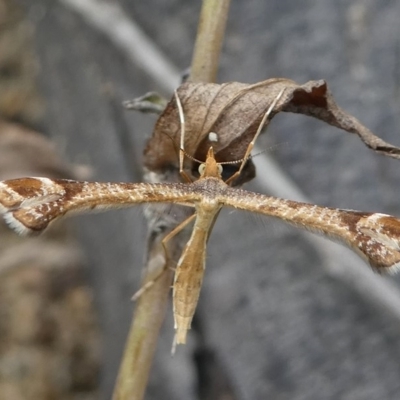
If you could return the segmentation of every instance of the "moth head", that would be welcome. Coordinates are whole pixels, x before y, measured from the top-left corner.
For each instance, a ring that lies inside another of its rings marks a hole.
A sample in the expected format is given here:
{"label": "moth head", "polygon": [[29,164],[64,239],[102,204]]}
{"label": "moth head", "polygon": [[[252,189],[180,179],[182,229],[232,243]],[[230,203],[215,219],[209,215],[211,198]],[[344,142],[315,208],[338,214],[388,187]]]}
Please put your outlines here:
{"label": "moth head", "polygon": [[205,162],[199,165],[198,170],[200,174],[200,178],[213,177],[222,179],[222,174],[223,168],[221,164],[217,163],[216,158],[215,160],[214,152],[212,147],[210,147],[208,153],[207,152],[207,157]]}

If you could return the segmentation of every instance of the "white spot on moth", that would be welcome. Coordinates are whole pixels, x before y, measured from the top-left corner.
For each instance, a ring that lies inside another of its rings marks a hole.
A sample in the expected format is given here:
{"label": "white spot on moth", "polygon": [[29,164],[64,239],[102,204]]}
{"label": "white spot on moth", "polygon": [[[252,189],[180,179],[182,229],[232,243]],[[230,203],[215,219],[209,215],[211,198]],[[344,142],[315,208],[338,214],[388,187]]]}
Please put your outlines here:
{"label": "white spot on moth", "polygon": [[43,185],[48,186],[54,186],[54,182],[50,179],[45,177],[34,177],[34,179],[36,179],[40,181]]}

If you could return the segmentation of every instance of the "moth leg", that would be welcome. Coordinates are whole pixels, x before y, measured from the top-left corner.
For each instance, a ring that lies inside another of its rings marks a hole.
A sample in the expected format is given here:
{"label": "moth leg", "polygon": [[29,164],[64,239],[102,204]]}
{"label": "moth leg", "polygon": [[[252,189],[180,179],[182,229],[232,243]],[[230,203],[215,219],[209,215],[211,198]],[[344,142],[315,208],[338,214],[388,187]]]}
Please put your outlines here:
{"label": "moth leg", "polygon": [[162,242],[161,242],[164,249],[165,255],[165,264],[164,266],[153,279],[147,282],[133,295],[132,300],[135,301],[139,299],[142,295],[145,292],[152,287],[155,283],[163,274],[168,268],[168,264],[169,256],[167,246],[168,241],[172,239],[176,235],[184,229],[195,217],[197,213],[195,213],[183,221],[163,238]]}

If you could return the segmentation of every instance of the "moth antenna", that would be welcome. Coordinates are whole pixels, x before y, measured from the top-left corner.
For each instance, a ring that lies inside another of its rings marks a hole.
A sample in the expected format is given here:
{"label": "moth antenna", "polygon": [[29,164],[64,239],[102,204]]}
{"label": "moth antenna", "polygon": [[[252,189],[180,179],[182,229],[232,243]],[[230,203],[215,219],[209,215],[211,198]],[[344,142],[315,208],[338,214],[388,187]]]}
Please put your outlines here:
{"label": "moth antenna", "polygon": [[288,142],[281,142],[283,143],[278,143],[270,146],[260,151],[255,154],[249,154],[247,158],[247,159],[242,158],[242,159],[230,161],[220,162],[219,164],[223,165],[230,164],[236,164],[240,163],[244,161],[247,161],[256,157],[264,153],[269,152],[283,145],[288,145]]}
{"label": "moth antenna", "polygon": [[183,164],[185,152],[184,151],[185,129],[185,120],[183,108],[182,104],[178,95],[177,90],[175,90],[174,93],[179,115],[180,125],[180,136],[179,163],[180,171],[183,171]]}
{"label": "moth antenna", "polygon": [[268,118],[274,109],[276,105],[281,98],[286,88],[283,88],[278,94],[267,110],[263,117],[253,138],[249,144],[238,171],[233,174],[226,182],[228,184],[232,182],[237,176],[239,176],[243,169],[247,160],[248,160],[255,143],[257,139],[265,125],[269,122]]}
{"label": "moth antenna", "polygon": [[[180,150],[185,156],[193,161],[197,162],[201,164],[205,163],[204,162],[199,160],[187,153],[184,149],[180,149]],[[219,162],[218,164],[220,164]]]}

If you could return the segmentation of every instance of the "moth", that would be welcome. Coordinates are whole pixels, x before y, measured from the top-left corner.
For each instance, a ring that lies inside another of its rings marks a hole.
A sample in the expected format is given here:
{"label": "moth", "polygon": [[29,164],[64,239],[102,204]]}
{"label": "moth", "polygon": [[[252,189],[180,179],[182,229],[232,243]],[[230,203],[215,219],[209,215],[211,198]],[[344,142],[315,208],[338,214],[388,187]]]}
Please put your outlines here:
{"label": "moth", "polygon": [[[187,183],[118,183],[84,182],[61,179],[54,180],[44,177],[15,179],[0,182],[0,210],[9,226],[21,235],[41,232],[54,220],[67,214],[94,210],[98,211],[113,208],[122,208],[144,203],[172,203],[195,208],[195,213],[166,236],[164,243],[194,220],[193,232],[177,263],[173,287],[173,307],[176,333],[173,347],[186,342],[186,338],[198,302],[205,266],[206,244],[215,221],[222,207],[229,207],[278,218],[298,227],[319,234],[347,245],[363,258],[377,272],[396,272],[400,267],[400,220],[390,215],[331,208],[277,198],[231,187],[231,183],[240,173],[248,160],[256,139],[267,122],[270,114],[279,102],[284,90],[282,90],[272,103],[262,119],[255,135],[248,147],[238,170],[224,182],[222,178],[223,163],[217,163],[212,146],[209,148],[205,162],[201,163],[199,168],[200,178],[193,183],[183,170],[184,148],[184,117],[179,98],[175,95],[180,117],[181,139],[179,156],[181,173]],[[210,141],[218,140],[218,133],[210,132]],[[139,291],[139,295],[149,288],[145,287]]]}

